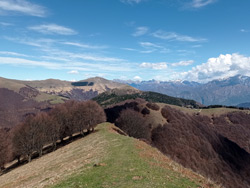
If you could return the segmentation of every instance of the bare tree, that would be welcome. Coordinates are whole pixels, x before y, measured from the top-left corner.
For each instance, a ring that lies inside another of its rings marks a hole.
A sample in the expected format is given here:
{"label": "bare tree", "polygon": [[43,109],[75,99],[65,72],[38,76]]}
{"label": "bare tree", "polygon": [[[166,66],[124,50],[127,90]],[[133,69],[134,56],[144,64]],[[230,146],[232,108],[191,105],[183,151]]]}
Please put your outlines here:
{"label": "bare tree", "polygon": [[87,103],[85,102],[81,102],[74,106],[74,108],[72,110],[73,119],[73,123],[75,128],[77,132],[80,132],[83,136],[84,134],[84,130],[88,128],[86,124],[86,119],[85,121],[87,114],[88,116],[87,111]]}
{"label": "bare tree", "polygon": [[98,124],[106,121],[106,116],[104,111],[102,107],[96,102],[91,100],[86,102],[86,115],[84,119],[85,119],[85,124],[87,128],[88,132],[93,131],[94,131],[94,129],[97,125]]}
{"label": "bare tree", "polygon": [[9,150],[7,149],[9,149],[8,146],[7,133],[4,129],[0,129],[0,173],[4,168],[4,164],[7,162]]}
{"label": "bare tree", "polygon": [[29,163],[31,160],[31,158],[34,151],[34,143],[35,135],[33,130],[31,129],[30,128],[30,121],[31,123],[33,117],[29,116],[24,123],[18,125],[15,129],[13,133],[13,148],[15,155],[20,156],[27,156]]}
{"label": "bare tree", "polygon": [[150,141],[150,130],[149,126],[146,121],[146,120],[141,113],[135,111],[130,109],[127,109],[122,111],[119,118],[117,119],[115,124],[121,129],[125,132],[130,136],[137,138],[145,139]]}

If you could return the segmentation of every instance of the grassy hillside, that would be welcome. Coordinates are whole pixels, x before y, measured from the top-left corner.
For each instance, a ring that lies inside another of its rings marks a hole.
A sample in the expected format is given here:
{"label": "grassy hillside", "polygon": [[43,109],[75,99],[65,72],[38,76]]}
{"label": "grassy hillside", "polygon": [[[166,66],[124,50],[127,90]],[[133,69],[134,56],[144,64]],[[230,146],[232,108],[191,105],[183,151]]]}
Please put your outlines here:
{"label": "grassy hillside", "polygon": [[73,187],[71,188],[80,187],[113,187],[125,188],[130,187],[137,188],[146,187],[167,187],[172,188],[201,187],[216,187],[202,177],[189,170],[185,169],[178,165],[155,149],[141,141],[125,136],[119,135],[114,129],[116,128],[111,124],[105,123],[98,126],[95,133],[89,135],[53,152],[33,161],[30,163],[13,170],[6,174],[0,176],[0,188],[31,187]]}
{"label": "grassy hillside", "polygon": [[170,104],[180,106],[186,106],[199,107],[199,105],[196,101],[192,100],[183,99],[181,98],[177,98],[154,92],[140,92],[129,94],[124,94],[120,95],[114,92],[112,92],[108,91],[101,94],[94,98],[93,100],[97,101],[100,105],[105,106],[116,104],[123,101],[130,99],[134,99],[139,98],[145,99],[147,101],[153,102]]}

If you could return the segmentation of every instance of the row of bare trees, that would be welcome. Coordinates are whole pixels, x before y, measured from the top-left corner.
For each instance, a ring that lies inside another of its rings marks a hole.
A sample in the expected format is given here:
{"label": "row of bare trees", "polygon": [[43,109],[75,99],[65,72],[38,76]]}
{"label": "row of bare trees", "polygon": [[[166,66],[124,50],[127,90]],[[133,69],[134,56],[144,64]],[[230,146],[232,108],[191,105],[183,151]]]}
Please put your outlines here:
{"label": "row of bare trees", "polygon": [[37,152],[41,157],[45,146],[53,147],[53,150],[55,150],[58,142],[62,142],[67,136],[70,140],[74,134],[80,134],[83,136],[88,133],[94,130],[95,126],[100,123],[106,121],[106,116],[103,109],[94,101],[79,102],[73,101],[69,101],[67,102],[56,106],[49,113],[42,112],[36,115],[28,115],[25,120],[25,121],[21,123],[8,132],[0,129],[0,166],[2,170],[5,163],[10,161],[16,159],[20,160],[22,158],[26,159],[30,162],[33,155]]}

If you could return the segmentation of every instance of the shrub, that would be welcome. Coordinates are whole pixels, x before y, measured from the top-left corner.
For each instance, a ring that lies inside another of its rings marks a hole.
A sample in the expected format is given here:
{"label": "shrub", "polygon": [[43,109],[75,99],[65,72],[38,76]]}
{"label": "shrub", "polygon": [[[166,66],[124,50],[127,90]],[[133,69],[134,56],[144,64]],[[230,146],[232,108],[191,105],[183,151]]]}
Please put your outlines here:
{"label": "shrub", "polygon": [[147,107],[153,110],[157,111],[161,108],[155,103],[148,102],[146,105]]}
{"label": "shrub", "polygon": [[142,109],[141,113],[144,115],[150,114],[150,110],[149,109],[145,107],[145,108]]}

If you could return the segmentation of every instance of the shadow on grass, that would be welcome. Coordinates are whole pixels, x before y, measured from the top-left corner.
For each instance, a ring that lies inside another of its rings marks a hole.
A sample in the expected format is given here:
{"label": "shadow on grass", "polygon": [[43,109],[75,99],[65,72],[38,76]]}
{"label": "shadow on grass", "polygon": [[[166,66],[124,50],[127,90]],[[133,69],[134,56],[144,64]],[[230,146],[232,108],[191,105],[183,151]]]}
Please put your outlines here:
{"label": "shadow on grass", "polygon": [[[39,157],[39,153],[37,152],[33,153],[32,157],[32,161],[33,159],[37,159],[43,156],[59,149],[71,143],[80,139],[88,136],[92,133],[95,133],[99,131],[97,130],[92,131],[94,132],[84,132],[84,135],[80,134],[80,133],[73,136],[69,138],[69,137],[64,138],[62,141],[58,142],[57,143],[56,148],[52,147],[54,146],[50,144],[50,145],[44,147],[43,150],[43,155]],[[28,163],[28,160],[24,157],[23,156],[20,160],[16,160],[10,163],[13,163],[11,164],[0,172],[0,176],[9,172],[23,165]]]}

